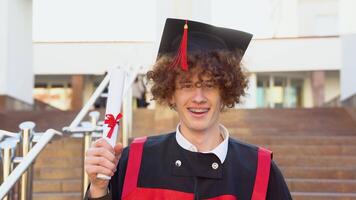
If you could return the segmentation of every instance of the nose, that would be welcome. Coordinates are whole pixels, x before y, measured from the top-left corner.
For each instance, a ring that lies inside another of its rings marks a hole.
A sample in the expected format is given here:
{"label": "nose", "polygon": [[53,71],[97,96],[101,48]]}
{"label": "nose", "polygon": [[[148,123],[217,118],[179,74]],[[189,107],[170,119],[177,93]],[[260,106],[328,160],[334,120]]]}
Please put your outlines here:
{"label": "nose", "polygon": [[198,104],[202,104],[206,102],[206,98],[204,94],[204,92],[202,88],[196,88],[195,87],[194,92],[192,99],[193,102]]}

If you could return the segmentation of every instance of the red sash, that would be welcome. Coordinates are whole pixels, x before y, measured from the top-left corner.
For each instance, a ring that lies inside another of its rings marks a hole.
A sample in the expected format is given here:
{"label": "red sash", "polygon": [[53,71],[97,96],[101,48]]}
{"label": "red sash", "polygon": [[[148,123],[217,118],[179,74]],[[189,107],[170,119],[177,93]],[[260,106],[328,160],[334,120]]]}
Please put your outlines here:
{"label": "red sash", "polygon": [[[141,138],[136,138],[131,145],[129,155],[126,174],[124,183],[123,187],[122,200],[132,200],[136,199],[143,200],[164,200],[189,199],[193,200],[195,194],[166,189],[149,188],[145,188],[137,187],[137,183],[141,164],[143,148],[145,142],[147,138],[143,137]],[[271,160],[271,152],[268,150],[259,147],[258,154],[258,160],[257,171],[251,200],[265,200],[267,191],[270,170]],[[232,195],[223,195],[208,199],[206,200],[236,200],[237,198]]]}

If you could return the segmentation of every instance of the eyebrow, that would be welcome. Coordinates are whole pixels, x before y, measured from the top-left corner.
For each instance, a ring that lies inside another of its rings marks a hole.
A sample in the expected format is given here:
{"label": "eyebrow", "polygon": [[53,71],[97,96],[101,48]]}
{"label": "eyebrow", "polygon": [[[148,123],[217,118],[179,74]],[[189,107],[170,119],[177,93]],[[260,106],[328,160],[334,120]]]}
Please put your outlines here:
{"label": "eyebrow", "polygon": [[216,82],[212,79],[208,79],[210,80],[204,80],[201,82]]}
{"label": "eyebrow", "polygon": [[179,81],[179,83],[192,83],[192,81],[190,80],[183,80]]}
{"label": "eyebrow", "polygon": [[[214,83],[214,80],[212,79],[207,80],[197,81],[198,82],[213,83]],[[193,81],[189,80],[183,80],[179,81],[179,83],[193,83]]]}

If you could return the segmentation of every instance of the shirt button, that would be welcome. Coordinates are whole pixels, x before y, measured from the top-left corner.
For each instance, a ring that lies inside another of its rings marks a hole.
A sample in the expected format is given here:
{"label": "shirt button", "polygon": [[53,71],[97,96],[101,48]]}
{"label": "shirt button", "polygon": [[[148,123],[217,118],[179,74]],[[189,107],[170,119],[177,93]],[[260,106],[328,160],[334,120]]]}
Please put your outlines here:
{"label": "shirt button", "polygon": [[180,160],[176,160],[175,162],[175,166],[178,167],[180,167],[182,163],[181,162]]}
{"label": "shirt button", "polygon": [[218,163],[214,162],[215,163],[212,163],[211,167],[213,167],[211,168],[215,170],[218,169],[219,166]]}

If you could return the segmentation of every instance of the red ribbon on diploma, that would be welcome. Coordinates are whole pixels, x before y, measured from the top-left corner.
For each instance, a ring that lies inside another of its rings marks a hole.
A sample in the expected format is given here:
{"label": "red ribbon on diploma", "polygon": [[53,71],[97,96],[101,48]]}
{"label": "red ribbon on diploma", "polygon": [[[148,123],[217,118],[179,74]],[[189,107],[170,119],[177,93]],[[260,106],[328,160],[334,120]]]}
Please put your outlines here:
{"label": "red ribbon on diploma", "polygon": [[108,124],[108,126],[110,129],[107,135],[108,138],[111,138],[113,132],[116,124],[119,124],[119,120],[122,118],[122,114],[120,112],[116,117],[116,119],[113,114],[106,114],[106,119],[104,120],[104,124]]}

